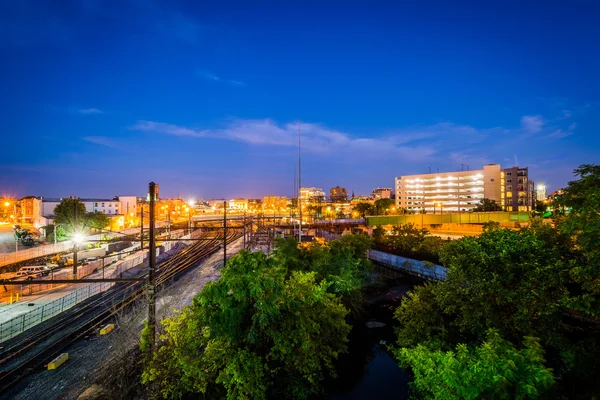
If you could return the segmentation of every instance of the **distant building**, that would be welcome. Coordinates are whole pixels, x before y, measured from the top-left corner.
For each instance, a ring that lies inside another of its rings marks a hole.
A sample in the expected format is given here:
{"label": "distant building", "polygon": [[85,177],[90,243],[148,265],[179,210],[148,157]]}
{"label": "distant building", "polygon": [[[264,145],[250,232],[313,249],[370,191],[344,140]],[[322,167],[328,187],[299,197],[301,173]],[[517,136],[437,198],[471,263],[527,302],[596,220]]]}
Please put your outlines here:
{"label": "distant building", "polygon": [[288,199],[284,196],[265,196],[263,199],[262,209],[266,211],[285,211],[287,207],[288,203]]}
{"label": "distant building", "polygon": [[501,169],[499,164],[490,164],[478,170],[436,173],[403,176],[395,178],[396,207],[417,212],[421,210],[431,213],[439,206],[446,212],[471,211],[484,197],[501,204]]}
{"label": "distant building", "polygon": [[374,199],[386,199],[384,198],[390,199],[392,194],[392,189],[390,188],[376,188],[372,190],[372,195]]}
{"label": "distant building", "polygon": [[237,199],[233,199],[229,200],[229,207],[231,210],[244,211],[248,210],[248,201],[247,199],[239,198],[235,198]]}
{"label": "distant building", "polygon": [[534,181],[530,180],[528,176],[528,167],[522,168],[516,166],[502,170],[501,177],[501,199],[500,203],[505,211],[532,211],[535,202],[534,187]]}
{"label": "distant building", "polygon": [[262,200],[260,199],[248,199],[248,210],[251,211],[259,211],[262,207]]}
{"label": "distant building", "polygon": [[311,187],[306,188],[304,187],[300,189],[300,199],[302,203],[313,203],[324,202],[325,198],[325,192],[321,188]]}
{"label": "distant building", "polygon": [[225,201],[225,199],[212,199],[208,201],[208,205],[214,210],[218,209],[219,208],[223,208],[223,204]]}
{"label": "distant building", "polygon": [[341,188],[343,187],[336,186],[335,188],[331,188],[330,191],[330,201],[333,202],[342,202],[347,201],[348,194],[346,188]]}
{"label": "distant building", "polygon": [[19,211],[19,221],[28,223],[35,224],[41,215],[41,201],[36,197],[32,196],[28,196],[23,198],[19,201]]}
{"label": "distant building", "polygon": [[546,187],[544,183],[538,183],[540,184],[536,185],[536,200],[541,201],[545,201],[547,198],[547,194]]}

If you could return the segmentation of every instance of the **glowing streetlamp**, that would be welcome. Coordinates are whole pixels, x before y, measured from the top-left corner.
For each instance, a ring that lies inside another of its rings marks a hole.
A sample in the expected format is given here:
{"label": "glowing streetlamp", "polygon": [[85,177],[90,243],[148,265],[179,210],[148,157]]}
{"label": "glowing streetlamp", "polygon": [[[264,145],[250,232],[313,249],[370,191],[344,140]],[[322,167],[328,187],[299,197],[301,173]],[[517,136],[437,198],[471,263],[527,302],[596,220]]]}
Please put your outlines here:
{"label": "glowing streetlamp", "polygon": [[73,280],[77,280],[77,268],[78,262],[77,255],[78,245],[82,242],[84,238],[82,234],[78,232],[72,236],[73,246],[74,244],[73,253]]}

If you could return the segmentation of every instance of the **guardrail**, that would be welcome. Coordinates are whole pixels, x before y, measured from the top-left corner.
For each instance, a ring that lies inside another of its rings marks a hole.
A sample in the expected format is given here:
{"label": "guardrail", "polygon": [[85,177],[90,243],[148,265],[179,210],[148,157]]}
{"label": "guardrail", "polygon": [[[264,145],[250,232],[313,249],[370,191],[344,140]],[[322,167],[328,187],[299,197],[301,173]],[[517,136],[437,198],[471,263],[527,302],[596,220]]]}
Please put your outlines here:
{"label": "guardrail", "polygon": [[417,260],[391,254],[376,250],[368,250],[368,258],[373,261],[388,267],[395,268],[426,279],[435,280],[445,280],[447,275],[447,270],[445,267],[427,262]]}

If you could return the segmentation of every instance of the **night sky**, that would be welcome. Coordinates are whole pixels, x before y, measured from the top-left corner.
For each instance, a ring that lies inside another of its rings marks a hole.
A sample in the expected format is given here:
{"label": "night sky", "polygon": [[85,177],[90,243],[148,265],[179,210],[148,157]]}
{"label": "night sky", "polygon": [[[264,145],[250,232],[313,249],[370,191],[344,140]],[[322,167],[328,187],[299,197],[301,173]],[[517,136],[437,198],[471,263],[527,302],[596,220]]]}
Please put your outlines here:
{"label": "night sky", "polygon": [[471,2],[423,1],[216,2],[89,1],[0,1],[0,125],[2,144],[0,163],[0,195],[90,196],[145,195],[148,181],[160,182],[162,195],[204,198],[259,197],[272,194],[292,196],[298,120],[303,138],[302,185],[328,188],[339,185],[362,194],[370,193],[373,187],[393,187],[396,175],[461,169],[461,164],[477,170],[487,163],[529,166],[532,180],[546,182],[550,192],[567,184],[577,164],[600,163],[600,1]]}

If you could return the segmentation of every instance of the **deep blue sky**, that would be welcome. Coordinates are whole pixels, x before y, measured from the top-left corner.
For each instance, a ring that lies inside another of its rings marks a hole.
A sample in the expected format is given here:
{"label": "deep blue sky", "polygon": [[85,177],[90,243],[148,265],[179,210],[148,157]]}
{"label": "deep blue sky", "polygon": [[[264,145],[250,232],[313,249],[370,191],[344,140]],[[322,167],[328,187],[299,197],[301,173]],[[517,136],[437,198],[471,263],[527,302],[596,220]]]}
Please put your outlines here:
{"label": "deep blue sky", "polygon": [[580,163],[600,163],[600,3],[595,1],[473,2],[424,1],[252,2],[53,1],[0,1],[0,125],[3,147],[0,162],[0,194],[59,196],[143,195],[151,179],[161,184],[162,195],[211,198],[292,194],[298,119],[303,137],[303,185],[326,188],[339,185],[359,193],[369,193],[374,186],[393,187],[394,175],[461,169],[461,163],[475,169],[486,163],[529,166],[532,179],[546,182],[551,191],[564,186]]}

